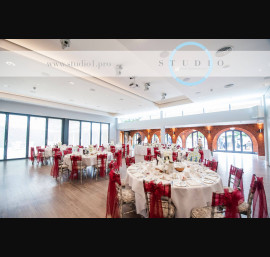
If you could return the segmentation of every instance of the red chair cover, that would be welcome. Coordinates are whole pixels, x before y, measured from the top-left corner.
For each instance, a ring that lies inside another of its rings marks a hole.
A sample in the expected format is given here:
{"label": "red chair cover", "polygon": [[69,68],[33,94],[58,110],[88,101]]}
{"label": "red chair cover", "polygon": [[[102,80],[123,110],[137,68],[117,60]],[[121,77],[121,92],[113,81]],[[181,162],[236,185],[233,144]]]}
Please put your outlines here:
{"label": "red chair cover", "polygon": [[244,202],[244,195],[243,178],[243,169],[241,169],[237,168],[232,165],[231,164],[230,170],[230,174],[235,175],[235,178],[233,186],[234,190],[235,188],[236,190],[239,183],[239,179],[240,181],[240,185],[242,197],[242,198]]}
{"label": "red chair cover", "polygon": [[40,163],[38,162],[43,162],[44,159],[43,154],[45,151],[44,149],[38,148],[37,162]]}
{"label": "red chair cover", "polygon": [[65,155],[69,154],[69,151],[68,150],[64,150],[63,153],[63,155]]}
{"label": "red chair cover", "polygon": [[147,155],[151,155],[151,148],[147,148]]}
{"label": "red chair cover", "polygon": [[52,148],[52,151],[55,152],[59,152],[60,150],[60,148]]}
{"label": "red chair cover", "polygon": [[157,147],[152,148],[155,150],[153,151],[158,151],[160,149]]}
{"label": "red chair cover", "polygon": [[200,161],[203,162],[204,158],[204,154],[203,150],[199,150],[199,152],[201,156]]}
{"label": "red chair cover", "polygon": [[62,155],[61,152],[59,152],[55,154],[54,157],[54,161],[53,165],[51,169],[50,175],[54,177],[52,178],[57,178],[59,175],[59,160],[60,160]]}
{"label": "red chair cover", "polygon": [[127,156],[129,156],[129,144],[127,144]]}
{"label": "red chair cover", "polygon": [[120,186],[121,184],[120,174],[116,174],[114,170],[115,169],[112,169],[109,174],[109,182],[107,194],[106,216],[106,217],[119,218],[120,216],[119,210],[119,206],[117,194],[116,184],[117,182]]}
{"label": "red chair cover", "polygon": [[122,152],[123,151],[119,150],[115,153],[117,165],[117,170],[119,170],[122,165]]}
{"label": "red chair cover", "polygon": [[161,157],[161,154],[159,150],[154,150],[154,158],[157,159],[157,156]]}
{"label": "red chair cover", "polygon": [[106,166],[106,164],[107,154],[99,154],[101,155],[97,155],[97,162],[100,158],[101,166],[99,167],[100,169],[100,176],[103,177],[105,176]]}
{"label": "red chair cover", "polygon": [[214,160],[213,160],[209,163],[211,163],[211,170],[216,171],[217,171],[218,166],[218,162]]}
{"label": "red chair cover", "polygon": [[30,150],[30,155],[29,159],[33,162],[34,162],[34,158],[35,152],[34,147],[31,147]]}
{"label": "red chair cover", "polygon": [[154,181],[146,182],[144,180],[144,190],[146,193],[150,193],[150,203],[149,218],[163,218],[163,212],[161,198],[163,196],[171,197],[171,184],[169,184],[163,185],[161,182],[157,184],[156,185]]}
{"label": "red chair cover", "polygon": [[174,163],[176,160],[177,162],[178,153],[177,152],[173,152],[172,156],[173,158]]}
{"label": "red chair cover", "polygon": [[194,148],[188,148],[188,151],[194,151]]}
{"label": "red chair cover", "polygon": [[228,189],[224,189],[224,194],[218,194],[214,192],[213,193],[212,202],[212,206],[218,206],[220,205],[225,207],[226,208],[225,213],[225,218],[240,218],[239,210],[238,209],[238,205],[239,205],[243,202],[241,192],[237,189],[230,193]]}
{"label": "red chair cover", "polygon": [[144,160],[147,161],[152,161],[152,158],[155,156],[149,155],[144,155]]}
{"label": "red chair cover", "polygon": [[135,163],[135,157],[131,157],[127,156],[126,159],[126,167],[128,167],[133,163]]}
{"label": "red chair cover", "polygon": [[180,145],[177,145],[177,149],[181,148],[180,147]]}
{"label": "red chair cover", "polygon": [[263,181],[263,177],[257,177],[255,193],[254,192],[253,207],[253,218],[268,218],[268,213],[266,197],[264,187]]}
{"label": "red chair cover", "polygon": [[70,175],[70,179],[72,179],[73,181],[74,177],[77,179],[78,179],[78,165],[77,161],[81,161],[82,160],[82,156],[78,155],[74,155],[70,156],[72,163],[72,170]]}
{"label": "red chair cover", "polygon": [[117,164],[113,159],[109,164],[108,166],[110,170],[115,169],[117,169]]}

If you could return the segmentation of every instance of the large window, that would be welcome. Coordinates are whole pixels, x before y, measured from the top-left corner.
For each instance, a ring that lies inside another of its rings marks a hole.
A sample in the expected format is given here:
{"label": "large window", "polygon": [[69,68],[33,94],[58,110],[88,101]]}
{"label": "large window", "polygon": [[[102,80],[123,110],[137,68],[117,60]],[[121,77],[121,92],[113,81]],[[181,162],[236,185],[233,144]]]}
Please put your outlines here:
{"label": "large window", "polygon": [[62,121],[61,119],[57,119],[49,118],[48,121],[48,135],[47,144],[51,146],[60,142],[62,142]]}
{"label": "large window", "polygon": [[92,145],[98,145],[99,147],[100,143],[100,123],[92,123]]}
{"label": "large window", "polygon": [[133,137],[133,146],[137,144],[140,144],[141,142],[141,135],[138,133],[136,133]]}
{"label": "large window", "polygon": [[101,144],[106,145],[109,143],[109,125],[107,124],[101,124]]}
{"label": "large window", "polygon": [[251,138],[245,133],[241,131],[235,130],[229,130],[224,132],[219,136],[219,137],[217,141],[217,150],[219,151],[238,152],[253,152],[253,146]]}
{"label": "large window", "polygon": [[0,160],[4,159],[4,149],[5,133],[5,128],[6,118],[6,114],[0,114]]}
{"label": "large window", "polygon": [[90,145],[90,141],[91,129],[91,123],[89,122],[81,122],[81,145],[86,147],[86,146]]}
{"label": "large window", "polygon": [[170,135],[169,134],[165,134],[165,144],[172,144],[172,140]]}
{"label": "large window", "polygon": [[27,128],[27,116],[15,115],[9,115],[8,135],[7,158],[7,159],[20,158],[25,158],[26,156],[26,148]]}
{"label": "large window", "polygon": [[68,143],[69,145],[73,145],[74,146],[79,145],[80,129],[80,122],[78,121],[74,121],[70,120],[69,123],[69,136]]}
{"label": "large window", "polygon": [[159,143],[159,139],[157,135],[155,134],[153,134],[151,141],[153,143]]}
{"label": "large window", "polygon": [[198,142],[201,141],[204,149],[208,149],[207,139],[205,137],[202,133],[198,131],[195,131],[190,134],[189,135],[186,140],[186,148],[193,148],[198,146]]}
{"label": "large window", "polygon": [[29,155],[30,153],[30,148],[32,147],[41,146],[43,149],[45,146],[45,141],[46,123],[46,118],[34,117],[30,117],[30,125],[29,144]]}
{"label": "large window", "polygon": [[179,137],[178,135],[176,144],[180,146],[182,149],[182,140],[180,136]]}

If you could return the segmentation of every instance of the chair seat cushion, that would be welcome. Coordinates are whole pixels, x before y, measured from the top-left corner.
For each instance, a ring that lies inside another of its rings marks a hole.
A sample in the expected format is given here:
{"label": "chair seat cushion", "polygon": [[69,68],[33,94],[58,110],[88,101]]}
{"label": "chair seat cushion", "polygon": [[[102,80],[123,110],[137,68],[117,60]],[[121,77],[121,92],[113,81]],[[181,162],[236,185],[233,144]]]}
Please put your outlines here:
{"label": "chair seat cushion", "polygon": [[247,213],[249,207],[248,203],[244,202],[242,203],[238,206],[238,209],[241,214],[242,213]]}
{"label": "chair seat cushion", "polygon": [[[200,208],[193,208],[191,211],[191,218],[211,218],[211,213],[212,207],[202,207]],[[214,218],[224,218],[224,215],[221,213],[215,213],[214,216]]]}
{"label": "chair seat cushion", "polygon": [[135,195],[134,191],[133,191],[130,189],[122,188],[122,199],[124,203],[134,202],[135,200]]}

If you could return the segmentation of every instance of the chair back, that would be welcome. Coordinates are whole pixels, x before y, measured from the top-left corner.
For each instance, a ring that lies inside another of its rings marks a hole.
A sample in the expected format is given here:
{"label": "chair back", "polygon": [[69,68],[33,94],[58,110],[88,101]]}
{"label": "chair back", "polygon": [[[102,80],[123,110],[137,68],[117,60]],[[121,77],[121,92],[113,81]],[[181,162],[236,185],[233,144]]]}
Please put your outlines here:
{"label": "chair back", "polygon": [[100,176],[103,177],[104,177],[106,172],[107,166],[107,154],[98,154],[97,157],[97,166],[100,170]]}
{"label": "chair back", "polygon": [[82,156],[80,155],[70,155],[71,162],[72,166],[71,174],[70,175],[70,179],[78,178],[78,170],[82,170]]}
{"label": "chair back", "polygon": [[128,167],[133,163],[135,163],[135,157],[133,157],[127,156],[126,159],[126,167]]}
{"label": "chair back", "polygon": [[147,155],[151,155],[151,148],[147,148]]}
{"label": "chair back", "polygon": [[167,184],[163,185],[161,182],[157,184],[153,181],[147,182],[143,179],[144,193],[145,191],[146,207],[147,213],[149,218],[164,218],[169,217],[172,203],[171,198],[171,184]]}
{"label": "chair back", "polygon": [[30,150],[30,155],[29,159],[33,162],[34,162],[35,155],[35,151],[34,147],[31,147]]}

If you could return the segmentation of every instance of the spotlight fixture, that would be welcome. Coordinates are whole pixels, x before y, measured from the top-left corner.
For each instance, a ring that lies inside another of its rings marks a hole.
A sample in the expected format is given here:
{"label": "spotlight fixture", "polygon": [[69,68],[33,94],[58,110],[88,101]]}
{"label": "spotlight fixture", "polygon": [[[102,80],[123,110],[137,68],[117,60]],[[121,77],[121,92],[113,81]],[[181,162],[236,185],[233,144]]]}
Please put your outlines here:
{"label": "spotlight fixture", "polygon": [[120,76],[121,74],[121,70],[122,72],[123,67],[120,63],[118,66],[117,64],[115,70],[116,68],[116,76]]}
{"label": "spotlight fixture", "polygon": [[175,135],[175,131],[173,131],[173,135]]}
{"label": "spotlight fixture", "polygon": [[148,91],[150,86],[150,82],[144,84],[145,88],[144,91]]}
{"label": "spotlight fixture", "polygon": [[216,56],[218,57],[221,57],[226,55],[230,53],[232,51],[233,47],[231,46],[226,46],[224,47],[223,47],[217,50],[219,51],[216,52]]}
{"label": "spotlight fixture", "polygon": [[263,129],[259,129],[258,132],[258,133],[262,133],[263,131]]}
{"label": "spotlight fixture", "polygon": [[133,79],[133,82],[128,85],[132,88],[138,88],[139,86],[140,85],[136,84],[135,79],[135,77],[130,77],[130,79]]}
{"label": "spotlight fixture", "polygon": [[64,49],[68,47],[70,47],[70,39],[60,39],[60,42],[62,46],[62,49]]}
{"label": "spotlight fixture", "polygon": [[160,95],[162,96],[161,100],[165,100],[165,98],[167,94],[165,92]]}
{"label": "spotlight fixture", "polygon": [[234,86],[234,84],[228,84],[223,87],[225,88],[230,88]]}

